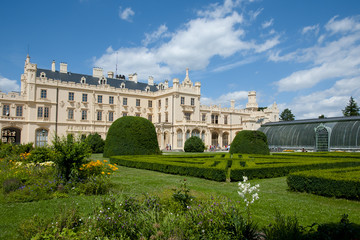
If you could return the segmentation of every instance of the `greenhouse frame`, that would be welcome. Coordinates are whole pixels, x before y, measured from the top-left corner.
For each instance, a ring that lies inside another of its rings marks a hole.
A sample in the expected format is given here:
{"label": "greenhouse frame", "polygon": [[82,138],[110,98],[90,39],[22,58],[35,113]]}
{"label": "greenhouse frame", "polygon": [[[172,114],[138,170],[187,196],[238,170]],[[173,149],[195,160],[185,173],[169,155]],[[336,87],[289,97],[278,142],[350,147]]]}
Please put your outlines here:
{"label": "greenhouse frame", "polygon": [[269,148],[273,151],[281,151],[285,149],[293,150],[314,151],[360,151],[360,116],[354,117],[341,117],[317,119],[312,119],[289,121],[284,121],[267,123],[261,126],[258,130],[265,133],[268,140]]}

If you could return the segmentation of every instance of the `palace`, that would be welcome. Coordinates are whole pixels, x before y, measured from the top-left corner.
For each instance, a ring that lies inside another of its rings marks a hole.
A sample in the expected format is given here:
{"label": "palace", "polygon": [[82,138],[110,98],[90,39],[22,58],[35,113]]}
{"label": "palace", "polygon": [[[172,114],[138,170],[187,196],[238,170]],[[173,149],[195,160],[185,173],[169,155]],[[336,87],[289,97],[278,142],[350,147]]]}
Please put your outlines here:
{"label": "palace", "polygon": [[230,144],[238,131],[245,130],[256,130],[264,123],[278,121],[279,111],[275,103],[270,107],[259,111],[255,91],[250,91],[248,95],[248,102],[245,109],[235,109],[235,100],[231,100],[231,108],[221,108],[221,106],[205,106],[200,104],[201,82],[192,83],[187,68],[185,78],[181,83],[178,78],[173,79],[171,87],[167,80],[158,84],[154,83],[153,77],[148,77],[148,83],[139,82],[136,73],[129,75],[127,80],[123,74],[115,76],[113,72],[108,72],[106,77],[101,68],[93,68],[93,75],[88,75],[68,72],[66,63],[60,63],[60,69],[56,71],[55,62],[53,61],[50,69],[39,69],[36,64],[30,62],[30,56],[26,57],[24,72],[21,76],[21,92],[0,93],[0,125],[3,142],[25,143],[34,142],[36,146],[42,146],[50,143],[55,134],[60,136],[69,134],[80,135],[86,135],[97,132],[105,139],[108,130],[113,121],[123,116],[138,116],[146,118],[154,124],[157,132],[160,149],[164,149],[168,146],[175,150],[183,150],[184,142],[191,136],[199,136],[207,146],[213,145],[221,148]]}

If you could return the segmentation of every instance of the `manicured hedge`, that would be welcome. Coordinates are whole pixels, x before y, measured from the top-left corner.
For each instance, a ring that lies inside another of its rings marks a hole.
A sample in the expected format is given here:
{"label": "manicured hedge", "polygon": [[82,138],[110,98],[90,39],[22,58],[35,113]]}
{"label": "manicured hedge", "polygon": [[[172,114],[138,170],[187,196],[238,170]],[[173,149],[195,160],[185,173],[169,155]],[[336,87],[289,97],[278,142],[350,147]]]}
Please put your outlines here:
{"label": "manicured hedge", "polygon": [[154,125],[148,120],[144,118],[140,117],[129,116],[125,116],[118,119],[110,126],[106,139],[104,149],[104,157],[109,157],[119,155],[143,155],[160,154],[160,150],[158,144],[157,137]]}
{"label": "manicured hedge", "polygon": [[356,159],[332,159],[330,160],[326,158],[310,158],[287,157],[276,159],[276,156],[272,157],[265,156],[262,158],[260,157],[256,158],[250,157],[246,159],[242,159],[234,160],[231,169],[230,177],[232,181],[241,181],[245,175],[250,179],[272,178],[285,176],[292,172],[296,172],[301,171],[315,169],[323,169],[338,168],[360,166],[360,160]]}
{"label": "manicured hedge", "polygon": [[350,199],[355,200],[360,200],[360,167],[351,167],[349,168],[336,169],[320,170],[314,170],[292,173],[288,175],[287,179],[287,183],[290,189],[294,191],[306,192],[329,197],[334,197]]}
{"label": "manicured hedge", "polygon": [[204,152],[205,148],[204,142],[198,137],[197,136],[193,136],[191,137],[185,141],[184,147],[184,151],[187,152]]}
{"label": "manicured hedge", "polygon": [[266,135],[262,132],[261,131],[257,131],[243,130],[238,133],[235,137],[231,144],[230,151],[230,153],[235,154],[233,153],[250,154],[269,154],[269,149]]}
{"label": "manicured hedge", "polygon": [[145,169],[167,173],[188,176],[203,178],[211,180],[220,181],[226,181],[227,165],[227,161],[214,161],[214,159],[204,158],[193,158],[187,159],[183,157],[179,158],[173,157],[169,157],[165,156],[131,156],[133,157],[125,156],[115,156],[110,158],[111,163],[134,168]]}

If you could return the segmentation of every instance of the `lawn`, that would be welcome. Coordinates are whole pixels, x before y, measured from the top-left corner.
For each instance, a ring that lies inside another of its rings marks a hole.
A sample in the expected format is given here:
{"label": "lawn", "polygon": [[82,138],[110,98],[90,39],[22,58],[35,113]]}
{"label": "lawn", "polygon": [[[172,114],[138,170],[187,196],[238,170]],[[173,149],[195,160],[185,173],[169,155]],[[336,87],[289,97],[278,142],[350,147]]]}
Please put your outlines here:
{"label": "lawn", "polygon": [[[249,182],[260,184],[260,199],[252,205],[252,215],[254,220],[261,226],[265,226],[272,222],[276,209],[286,216],[292,216],[296,215],[301,225],[306,226],[313,223],[338,222],[343,213],[349,214],[349,220],[360,225],[360,202],[341,199],[329,198],[303,193],[292,192],[288,191],[285,177],[268,179],[254,180]],[[116,173],[111,177],[114,184],[113,194],[140,195],[144,193],[155,194],[162,196],[171,194],[174,187],[178,187],[185,177],[192,194],[198,198],[209,198],[213,195],[225,196],[235,201],[241,200],[237,192],[237,182],[218,182],[191,177],[186,177],[161,173],[152,171],[122,167],[119,167]],[[62,211],[66,208],[75,205],[79,206],[81,213],[85,215],[91,212],[100,202],[103,196],[78,196],[62,199],[54,199],[50,200],[26,203],[14,203],[10,204],[0,203],[0,239],[16,239],[16,230],[22,221],[36,214],[46,217],[53,215],[57,212]],[[93,158],[103,160],[102,155],[93,155]]]}

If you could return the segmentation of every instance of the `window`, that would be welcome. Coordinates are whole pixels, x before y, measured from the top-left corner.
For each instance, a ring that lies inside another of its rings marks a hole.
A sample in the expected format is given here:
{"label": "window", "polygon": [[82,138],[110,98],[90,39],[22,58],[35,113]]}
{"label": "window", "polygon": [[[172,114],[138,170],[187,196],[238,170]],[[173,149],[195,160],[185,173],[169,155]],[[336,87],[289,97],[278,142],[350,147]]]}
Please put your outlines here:
{"label": "window", "polygon": [[165,122],[168,122],[168,113],[165,113]]}
{"label": "window", "polygon": [[191,113],[186,112],[185,114],[184,112],[185,119],[188,121],[192,120],[191,119]]}
{"label": "window", "polygon": [[186,133],[186,140],[190,138],[190,131],[189,129]]}
{"label": "window", "polygon": [[[224,124],[227,125],[228,123],[228,116],[224,116]],[[227,145],[227,144],[226,143],[226,145]]]}
{"label": "window", "polygon": [[3,116],[9,116],[10,114],[10,105],[3,105]]}
{"label": "window", "polygon": [[109,104],[114,104],[114,97],[113,96],[109,96]]}
{"label": "window", "polygon": [[16,116],[18,117],[22,117],[23,115],[23,106],[16,106]]}
{"label": "window", "polygon": [[38,118],[42,118],[43,116],[43,107],[38,107],[37,116]]}
{"label": "window", "polygon": [[87,110],[82,110],[82,115],[81,120],[87,120]]}
{"label": "window", "polygon": [[151,108],[152,108],[152,101],[150,100],[148,100],[148,107]]}
{"label": "window", "polygon": [[74,101],[74,92],[69,92],[68,95],[68,100],[70,101]]}
{"label": "window", "polygon": [[127,104],[127,98],[123,98],[123,105],[126,106]]}
{"label": "window", "polygon": [[205,134],[204,130],[201,134],[201,138],[204,143],[205,141]]}
{"label": "window", "polygon": [[202,121],[205,122],[206,120],[206,114],[202,114]]}
{"label": "window", "polygon": [[85,84],[86,82],[86,78],[83,76],[81,79],[81,84]]}
{"label": "window", "polygon": [[49,118],[49,107],[44,107],[44,118]]}
{"label": "window", "polygon": [[181,148],[182,147],[183,139],[183,134],[181,130],[178,130],[177,133],[177,147]]}
{"label": "window", "polygon": [[74,110],[72,109],[68,109],[68,119],[70,120],[74,119]]}
{"label": "window", "polygon": [[218,124],[218,115],[212,114],[211,117],[211,123],[214,124]]}
{"label": "window", "polygon": [[125,112],[123,112],[123,116],[127,116],[127,113]]}
{"label": "window", "polygon": [[161,120],[161,114],[158,114],[158,121],[160,124]]}
{"label": "window", "polygon": [[47,90],[43,89],[41,89],[41,96],[39,96],[43,99],[47,98]]}
{"label": "window", "polygon": [[88,100],[88,94],[83,93],[82,96],[82,102],[87,102]]}
{"label": "window", "polygon": [[184,105],[185,103],[185,97],[181,97],[181,105]]}
{"label": "window", "polygon": [[135,117],[136,115],[136,117],[140,117],[140,113],[136,113]]}
{"label": "window", "polygon": [[191,98],[191,105],[194,106],[195,104],[195,99],[193,98]]}
{"label": "window", "polygon": [[168,106],[168,98],[166,98],[165,101],[165,106]]}
{"label": "window", "polygon": [[102,121],[102,111],[97,111],[97,119],[98,121]]}
{"label": "window", "polygon": [[103,98],[102,100],[103,95],[102,97],[102,95],[98,95],[98,101],[96,102],[101,103],[102,103]]}
{"label": "window", "polygon": [[148,116],[148,119],[151,123],[152,121],[152,115],[150,113]]}
{"label": "window", "polygon": [[46,145],[48,141],[48,131],[45,129],[38,129],[36,132],[36,146],[39,147],[46,146]]}
{"label": "window", "polygon": [[161,100],[158,100],[158,106],[160,109],[161,105]]}
{"label": "window", "polygon": [[136,106],[139,107],[140,105],[140,99],[136,99]]}
{"label": "window", "polygon": [[109,122],[112,122],[114,118],[114,112],[109,112]]}

